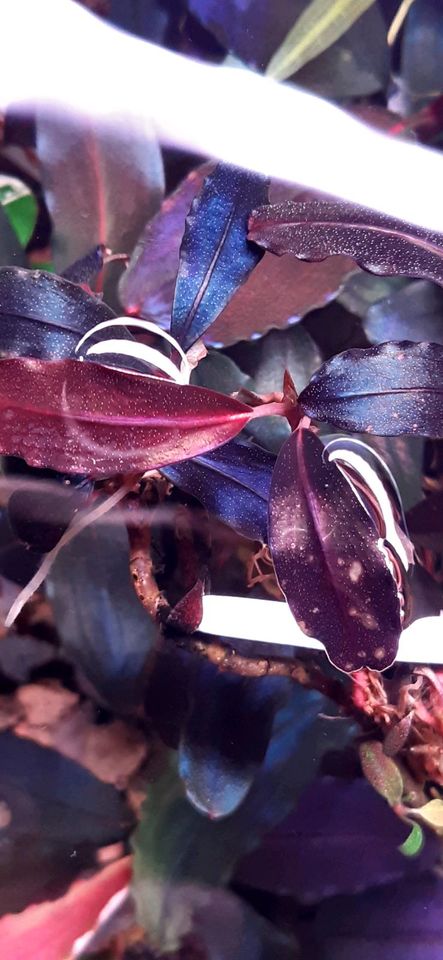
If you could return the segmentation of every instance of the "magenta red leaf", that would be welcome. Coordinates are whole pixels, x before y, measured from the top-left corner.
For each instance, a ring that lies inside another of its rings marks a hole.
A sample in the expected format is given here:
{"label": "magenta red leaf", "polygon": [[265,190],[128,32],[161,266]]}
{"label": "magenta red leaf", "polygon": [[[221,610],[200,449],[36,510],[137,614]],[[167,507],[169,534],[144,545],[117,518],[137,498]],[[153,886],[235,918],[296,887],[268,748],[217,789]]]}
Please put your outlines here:
{"label": "magenta red leaf", "polygon": [[21,358],[1,360],[0,365],[0,451],[4,454],[20,456],[33,466],[47,467],[64,472],[86,474],[96,477],[147,470],[191,457],[216,447],[238,434],[254,413],[250,407],[236,400],[203,388],[177,384],[165,380],[133,375],[99,365],[70,361],[52,362]]}
{"label": "magenta red leaf", "polygon": [[320,640],[325,646],[330,660],[340,669],[349,672],[365,666],[379,670],[386,669],[395,658],[401,628],[399,602],[394,581],[379,545],[378,535],[371,520],[337,466],[324,460],[322,442],[310,430],[298,430],[289,437],[278,456],[272,480],[269,519],[270,546],[278,579],[293,614],[303,632]]}

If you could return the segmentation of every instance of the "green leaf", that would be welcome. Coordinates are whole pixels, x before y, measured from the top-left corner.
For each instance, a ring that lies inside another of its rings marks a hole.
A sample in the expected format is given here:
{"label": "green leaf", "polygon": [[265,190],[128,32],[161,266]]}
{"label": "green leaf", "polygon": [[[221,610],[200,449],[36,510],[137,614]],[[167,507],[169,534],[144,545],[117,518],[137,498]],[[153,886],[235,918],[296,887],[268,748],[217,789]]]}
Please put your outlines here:
{"label": "green leaf", "polygon": [[284,80],[298,71],[308,62],[316,57],[338,40],[369,7],[373,4],[374,0],[312,0],[297,20],[285,39],[273,56],[266,71],[267,75],[278,80]]}
{"label": "green leaf", "polygon": [[17,179],[0,176],[0,204],[3,208],[8,220],[22,247],[26,247],[34,231],[38,213],[38,206],[35,196],[29,188]]}
{"label": "green leaf", "polygon": [[439,836],[443,836],[443,800],[437,798],[430,801],[422,807],[413,811],[412,810],[413,815],[431,827]]}
{"label": "green leaf", "polygon": [[424,843],[424,835],[421,827],[418,823],[414,823],[410,833],[406,839],[398,848],[399,852],[405,856],[411,858],[417,856],[422,850]]}
{"label": "green leaf", "polygon": [[384,754],[382,745],[379,741],[363,742],[359,748],[360,760],[364,776],[378,793],[393,807],[401,801],[403,790],[403,780],[399,769],[394,760]]}

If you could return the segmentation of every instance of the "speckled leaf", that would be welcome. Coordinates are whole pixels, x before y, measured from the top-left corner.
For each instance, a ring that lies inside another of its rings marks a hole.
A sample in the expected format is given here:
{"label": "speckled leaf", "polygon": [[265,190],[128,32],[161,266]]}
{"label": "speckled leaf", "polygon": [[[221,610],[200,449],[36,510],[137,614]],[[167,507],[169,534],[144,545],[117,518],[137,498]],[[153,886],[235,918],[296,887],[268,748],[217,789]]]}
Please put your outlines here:
{"label": "speckled leaf", "polygon": [[409,276],[433,280],[443,285],[443,235],[424,230],[402,221],[379,214],[362,207],[344,202],[311,200],[305,202],[289,201],[279,204],[265,206],[254,212],[249,222],[249,239],[279,255],[290,253],[305,260],[322,260],[332,255],[343,254],[353,258],[359,265],[376,274]]}
{"label": "speckled leaf", "polygon": [[90,283],[103,267],[105,254],[107,249],[104,244],[98,244],[82,257],[75,261],[62,272],[62,277],[76,284]]}
{"label": "speckled leaf", "polygon": [[393,759],[384,753],[383,744],[379,741],[370,741],[360,744],[359,751],[360,761],[364,775],[374,788],[392,807],[400,803],[403,792],[403,781],[399,768]]}
{"label": "speckled leaf", "polygon": [[370,343],[377,344],[392,340],[409,340],[415,342],[426,341],[443,344],[443,289],[427,281],[418,281],[409,284],[400,290],[370,306],[363,320],[363,327]]}
{"label": "speckled leaf", "polygon": [[87,474],[98,477],[149,469],[188,458],[219,446],[240,432],[255,411],[238,401],[204,389],[118,371],[96,364],[69,360],[58,362],[24,359],[0,360],[0,452],[20,456],[33,466],[46,467],[68,473]]}
{"label": "speckled leaf", "polygon": [[271,454],[250,442],[236,439],[205,455],[168,466],[162,472],[181,489],[194,496],[214,515],[247,537],[267,542],[267,520],[269,492],[275,457]]}
{"label": "speckled leaf", "polygon": [[[83,334],[97,324],[114,318],[116,314],[99,299],[86,291],[80,286],[61,277],[39,270],[35,271],[13,267],[0,267],[0,354],[10,356],[27,356],[44,359],[63,359],[74,356],[76,345]],[[129,335],[124,326],[113,329],[113,335],[127,339]],[[104,334],[100,332],[91,338],[91,343],[103,339]]]}
{"label": "speckled leaf", "polygon": [[174,294],[174,290],[179,264],[179,253],[185,227],[185,220],[193,200],[200,190],[205,178],[213,169],[213,164],[207,163],[192,171],[173,193],[165,199],[160,210],[148,223],[132,255],[127,268],[120,280],[119,287],[120,300],[130,315],[139,314],[155,321],[161,326],[169,328]]}
{"label": "speckled leaf", "polygon": [[300,396],[300,402],[306,414],[318,420],[324,420],[346,430],[379,434],[383,436],[412,435],[443,437],[443,345],[404,341],[387,343],[367,349],[353,349],[342,353],[328,361],[319,369]]}
{"label": "speckled leaf", "polygon": [[171,332],[185,350],[189,348],[207,329],[221,312],[237,289],[246,279],[264,254],[247,240],[247,225],[249,215],[257,204],[266,202],[268,190],[268,181],[262,177],[219,163],[214,172],[207,177],[200,193],[193,203],[187,219],[185,231],[180,251],[180,262],[176,285],[172,314]]}
{"label": "speckled leaf", "polygon": [[291,435],[278,456],[272,480],[269,519],[270,544],[278,580],[294,616],[303,631],[324,643],[331,663],[348,673],[364,666],[380,670],[389,666],[395,658],[400,632],[400,611],[394,581],[378,545],[378,535],[369,517],[336,465],[323,460],[323,444],[310,430],[298,430]]}
{"label": "speckled leaf", "polygon": [[[310,310],[326,305],[339,291],[344,280],[355,268],[353,261],[346,257],[330,258],[322,263],[303,263],[290,257],[278,258],[266,253],[245,282],[238,288],[215,321],[204,335],[204,342],[217,346],[228,345],[260,335],[272,328],[283,328],[301,318]],[[192,202],[201,189],[204,179],[214,168],[214,164],[208,163],[196,168],[163,203],[161,210],[148,224],[119,283],[120,299],[128,315],[140,314],[157,322],[160,326],[169,329],[175,285],[179,264],[179,253],[185,227],[185,220]],[[291,188],[290,195],[294,196],[295,188]]]}

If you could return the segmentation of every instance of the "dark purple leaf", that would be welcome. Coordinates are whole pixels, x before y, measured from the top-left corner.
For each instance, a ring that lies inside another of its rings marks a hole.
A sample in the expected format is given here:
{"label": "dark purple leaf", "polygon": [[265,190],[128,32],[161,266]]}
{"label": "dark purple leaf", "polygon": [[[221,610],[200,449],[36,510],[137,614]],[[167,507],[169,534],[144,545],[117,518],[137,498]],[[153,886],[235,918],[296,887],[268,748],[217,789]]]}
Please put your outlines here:
{"label": "dark purple leaf", "polygon": [[323,460],[323,444],[310,430],[298,430],[291,435],[278,456],[272,480],[269,519],[270,546],[278,579],[293,614],[303,632],[323,642],[331,662],[347,673],[365,666],[380,670],[389,666],[394,660],[401,628],[399,604],[394,581],[378,545],[378,534],[369,517],[336,465]]}
{"label": "dark purple leaf", "polygon": [[213,34],[224,49],[233,53],[246,64],[264,70],[273,54],[280,45],[304,7],[304,0],[275,0],[271,8],[266,0],[226,0],[222,5],[216,0],[188,0],[187,4],[190,10],[206,28]]}
{"label": "dark purple leaf", "polygon": [[331,897],[321,905],[309,929],[302,931],[308,938],[304,955],[320,960],[421,960],[440,960],[443,937],[443,913],[442,909],[443,881],[437,876],[426,874],[355,896]]}
{"label": "dark purple leaf", "polygon": [[250,680],[218,672],[211,664],[202,664],[198,669],[191,690],[191,707],[183,729],[179,749],[179,771],[185,785],[187,797],[196,809],[215,820],[228,816],[236,810],[247,794],[262,762],[269,742],[279,689],[272,681]]}
{"label": "dark purple leaf", "polygon": [[89,283],[102,270],[104,263],[104,259],[107,248],[102,244],[98,244],[88,253],[73,263],[63,271],[62,277],[76,284]]}
{"label": "dark purple leaf", "polygon": [[[272,328],[286,327],[289,323],[300,319],[311,309],[325,305],[338,293],[344,280],[355,267],[351,259],[343,257],[331,258],[321,264],[302,263],[290,257],[279,259],[266,253],[203,337],[206,342],[218,346],[227,345],[265,333]],[[163,203],[161,210],[148,224],[120,281],[119,288],[120,299],[129,315],[140,314],[154,320],[161,326],[169,329],[175,285],[179,264],[179,252],[184,232],[186,216],[207,175],[213,171],[215,165],[207,163],[193,171]],[[291,186],[289,193],[292,197],[297,190]],[[286,186],[283,194],[289,195]]]}
{"label": "dark purple leaf", "polygon": [[90,486],[86,484],[83,489],[67,484],[60,484],[46,480],[16,482],[14,477],[10,477],[11,487],[13,491],[8,499],[7,508],[8,519],[12,530],[20,541],[41,552],[47,552],[54,547],[80,508],[85,505],[90,492]]}
{"label": "dark purple leaf", "polygon": [[63,651],[85,676],[103,703],[128,711],[139,702],[142,690],[142,671],[147,657],[157,639],[157,629],[137,598],[129,570],[129,549],[126,528],[114,518],[108,525],[105,521],[97,522],[80,533],[60,551],[49,575],[48,590]]}
{"label": "dark purple leaf", "polygon": [[[77,343],[83,334],[97,324],[115,318],[115,314],[100,299],[85,291],[82,287],[63,278],[38,270],[34,271],[12,267],[1,267],[0,272],[0,354],[10,356],[27,356],[39,359],[63,359],[74,356]],[[113,329],[113,335],[127,339],[129,335],[124,326]],[[97,342],[110,334],[100,332],[92,337],[90,342]]]}
{"label": "dark purple leaf", "polygon": [[377,344],[392,340],[409,340],[415,342],[426,341],[443,344],[443,292],[441,288],[427,281],[418,281],[410,284],[386,298],[370,306],[363,321],[364,330],[370,343]]}
{"label": "dark purple leaf", "polygon": [[302,259],[317,261],[333,255],[343,254],[353,258],[359,265],[376,274],[398,275],[431,279],[443,285],[443,235],[431,232],[352,204],[336,201],[311,200],[305,202],[289,201],[280,204],[265,206],[254,212],[249,222],[249,239],[279,255],[292,254]]}
{"label": "dark purple leaf", "polygon": [[41,165],[46,198],[54,226],[53,251],[54,263],[57,271],[62,270],[85,255],[97,244],[104,244],[114,252],[130,254],[136,241],[148,219],[156,212],[161,201],[163,189],[163,168],[160,150],[157,143],[126,117],[125,122],[110,124],[95,124],[66,111],[63,115],[41,109],[37,121],[37,150]]}
{"label": "dark purple leaf", "polygon": [[120,299],[126,310],[131,315],[140,314],[169,329],[175,285],[179,264],[179,253],[185,227],[185,221],[193,200],[200,190],[206,177],[214,168],[213,163],[207,163],[192,171],[173,193],[164,200],[161,209],[148,223],[132,255],[126,271],[120,279],[119,288]]}
{"label": "dark purple leaf", "polygon": [[20,456],[32,465],[48,467],[68,473],[89,474],[95,477],[146,470],[189,458],[221,445],[241,431],[255,411],[236,400],[205,389],[113,370],[95,363],[82,363],[70,360],[57,362],[22,359],[0,360],[0,449],[2,453]]}
{"label": "dark purple leaf", "polygon": [[112,786],[99,781],[80,765],[54,751],[8,733],[1,733],[0,738],[0,800],[10,812],[10,823],[2,829],[2,855],[0,861],[1,914],[20,911],[30,904],[60,895],[79,871],[95,867],[95,849],[126,838],[132,823],[132,817],[120,793]]}
{"label": "dark purple leaf", "polygon": [[437,491],[428,496],[409,510],[407,517],[408,527],[414,543],[428,549],[440,551],[443,546],[443,491]]}
{"label": "dark purple leaf", "polygon": [[328,776],[313,781],[302,795],[297,809],[265,836],[260,847],[240,862],[235,877],[237,882],[282,896],[292,896],[302,903],[310,904],[338,894],[353,894],[372,887],[381,886],[432,867],[438,857],[438,843],[431,834],[427,838],[423,852],[416,858],[408,859],[398,849],[410,832],[410,827],[396,816],[365,780],[342,780]]}
{"label": "dark purple leaf", "polygon": [[198,340],[219,315],[237,289],[246,279],[263,255],[262,251],[247,240],[248,217],[257,202],[266,202],[268,193],[268,181],[262,177],[219,163],[214,171],[205,179],[201,192],[194,200],[187,218],[185,231],[180,251],[180,260],[172,312],[171,332],[185,350]]}
{"label": "dark purple leaf", "polygon": [[384,436],[413,435],[443,437],[443,346],[430,343],[414,343],[405,341],[386,343],[376,347],[346,351],[326,362],[317,372],[300,396],[300,402],[305,413],[315,419],[328,421],[341,429],[379,434]]}
{"label": "dark purple leaf", "polygon": [[247,537],[267,542],[267,524],[268,502],[272,472],[276,457],[252,443],[241,440],[233,440],[210,453],[169,466],[162,471],[173,483],[198,499],[205,506],[207,510]]}

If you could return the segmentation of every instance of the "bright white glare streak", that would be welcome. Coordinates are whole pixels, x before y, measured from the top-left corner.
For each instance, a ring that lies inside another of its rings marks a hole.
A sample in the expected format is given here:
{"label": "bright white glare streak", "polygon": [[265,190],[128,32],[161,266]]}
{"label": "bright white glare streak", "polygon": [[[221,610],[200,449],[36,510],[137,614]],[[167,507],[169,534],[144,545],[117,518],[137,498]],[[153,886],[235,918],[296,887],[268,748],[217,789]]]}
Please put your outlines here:
{"label": "bright white glare streak", "polygon": [[[198,632],[234,639],[293,646],[302,649],[324,650],[323,643],[304,634],[298,626],[291,613],[287,604],[283,602],[224,596],[208,595],[203,598],[203,618]],[[425,663],[443,665],[443,617],[427,617],[415,621],[404,630],[400,638],[397,662]]]}
{"label": "bright white glare streak", "polygon": [[[365,461],[363,456],[351,450],[343,449],[337,449],[329,451],[326,446],[326,451],[329,461],[334,462],[338,461],[338,467],[341,461],[353,466],[359,475],[364,479],[376,498],[385,522],[386,532],[385,539],[395,550],[405,570],[409,569],[409,561],[406,550],[399,535],[389,496],[381,480],[377,475],[374,469]],[[360,497],[358,491],[355,492],[361,503],[365,507],[364,499]],[[384,466],[384,462],[378,457]],[[362,447],[367,446],[362,443]]]}
{"label": "bright white glare streak", "polygon": [[443,230],[442,157],[435,151],[380,134],[319,98],[288,85],[282,85],[247,70],[203,64],[165,50],[114,29],[70,0],[11,0],[3,2],[3,21],[24,24],[19,37],[21,69],[17,69],[17,46],[12,35],[3,46],[0,61],[0,109],[15,104],[73,110],[110,124],[122,124],[122,141],[126,135],[119,113],[137,119],[143,130],[154,129],[162,142],[217,158],[254,171],[309,187],[405,220],[433,231]]}
{"label": "bright white glare streak", "polygon": [[188,384],[192,370],[186,355],[174,337],[154,323],[148,320],[122,316],[117,318],[100,322],[85,333],[78,342],[75,349],[76,354],[95,333],[110,328],[123,325],[141,329],[145,332],[152,333],[171,344],[181,357],[180,369],[157,349],[136,341],[126,341],[119,339],[113,339],[102,341],[89,347],[86,352],[87,355],[105,355],[110,353],[126,355],[155,366],[167,374],[170,378],[179,383]]}

